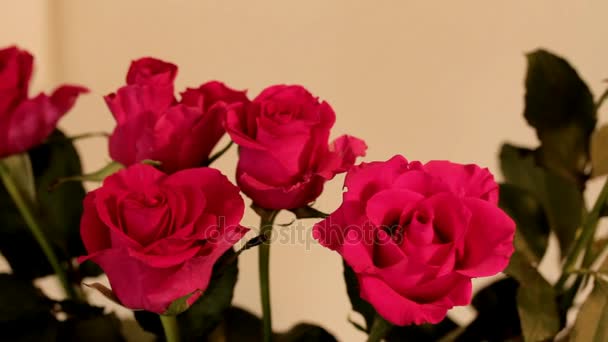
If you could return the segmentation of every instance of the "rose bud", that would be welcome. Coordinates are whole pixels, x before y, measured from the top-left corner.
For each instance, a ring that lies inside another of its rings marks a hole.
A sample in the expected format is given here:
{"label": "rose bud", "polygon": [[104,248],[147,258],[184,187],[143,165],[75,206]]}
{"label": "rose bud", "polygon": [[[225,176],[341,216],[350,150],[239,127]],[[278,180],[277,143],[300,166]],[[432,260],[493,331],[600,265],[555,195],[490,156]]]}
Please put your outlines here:
{"label": "rose bud", "polygon": [[267,88],[248,105],[242,104],[229,106],[226,122],[226,128],[233,141],[239,145],[239,158],[236,178],[240,188],[256,205],[268,209],[290,209],[305,206],[317,198],[320,194],[326,181],[347,170],[354,164],[357,157],[364,155],[367,147],[362,140],[346,135],[340,137],[328,144],[330,130],[335,121],[335,113],[327,102],[320,102],[301,86],[276,85]]}
{"label": "rose bud", "polygon": [[58,120],[71,109],[80,94],[88,92],[85,87],[66,85],[58,87],[50,96],[42,93],[32,98],[28,98],[28,91],[33,65],[33,57],[27,52],[14,47],[0,49],[0,158],[24,152],[42,143],[56,128]]}
{"label": "rose bud", "polygon": [[490,172],[475,165],[462,165],[444,161],[432,161],[426,164],[415,162],[408,163],[402,156],[396,156],[385,162],[364,163],[347,173],[342,205],[325,220],[314,226],[313,235],[322,245],[338,252],[356,275],[360,289],[360,296],[374,307],[379,315],[391,323],[402,326],[412,324],[439,323],[453,306],[469,304],[471,299],[471,278],[495,275],[504,270],[514,249],[512,244],[515,231],[515,222],[497,206],[498,188]]}
{"label": "rose bud", "polygon": [[99,265],[106,273],[115,296],[125,306],[132,309],[142,309],[161,314],[165,312],[173,301],[191,294],[187,301],[190,305],[207,289],[215,262],[249,230],[239,225],[244,212],[244,203],[236,186],[217,170],[210,168],[196,168],[179,171],[169,176],[149,165],[136,164],[107,177],[100,188],[87,194],[84,201],[84,211],[81,223],[81,235],[88,255],[79,258],[80,263],[90,259]]}
{"label": "rose bud", "polygon": [[182,169],[200,166],[206,163],[211,152],[225,132],[223,124],[227,104],[248,102],[245,92],[230,89],[222,83],[215,81],[208,82],[197,88],[188,89],[182,93],[180,102],[175,99],[173,82],[177,73],[177,66],[152,58],[143,58],[132,62],[127,75],[127,84],[104,98],[116,121],[117,125],[109,140],[110,157],[114,160],[126,166],[145,160],[152,160],[160,162],[160,167],[166,172],[174,172]]}

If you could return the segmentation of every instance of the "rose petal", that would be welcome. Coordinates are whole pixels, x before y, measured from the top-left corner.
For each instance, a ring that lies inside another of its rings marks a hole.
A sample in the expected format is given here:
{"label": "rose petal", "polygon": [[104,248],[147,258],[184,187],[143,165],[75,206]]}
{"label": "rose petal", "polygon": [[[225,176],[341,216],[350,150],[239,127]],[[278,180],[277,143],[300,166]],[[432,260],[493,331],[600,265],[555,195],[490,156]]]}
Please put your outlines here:
{"label": "rose petal", "polygon": [[266,209],[292,209],[301,207],[309,204],[319,196],[323,189],[324,181],[322,178],[314,176],[303,180],[288,187],[281,187],[264,183],[237,168],[237,183],[243,192],[252,199],[255,204]]}
{"label": "rose petal", "polygon": [[357,157],[365,156],[367,145],[363,140],[347,135],[343,135],[332,142],[327,153],[322,161],[319,170],[319,175],[327,179],[331,179],[336,174],[344,172],[350,169],[355,163]]}
{"label": "rose petal", "polygon": [[465,240],[464,253],[457,266],[458,273],[471,277],[491,276],[504,270],[509,263],[509,259],[514,250],[513,241],[515,230],[515,224],[513,220],[499,208],[484,200],[472,198],[468,198],[463,201],[472,214]]}
{"label": "rose petal", "polygon": [[172,85],[177,74],[178,69],[176,65],[155,58],[145,57],[134,61],[131,64],[126,77],[127,84],[138,84],[142,85],[146,84],[151,85]]}
{"label": "rose petal", "polygon": [[239,189],[231,183],[226,176],[222,174],[216,169],[203,167],[199,168],[183,170],[169,176],[162,182],[164,186],[187,187],[197,187],[201,189],[207,201],[205,209],[206,213],[214,214],[218,217],[225,217],[224,225],[229,227],[238,225],[244,213],[244,202],[239,193]]}
{"label": "rose petal", "polygon": [[52,132],[56,127],[58,121],[73,105],[77,97],[82,93],[87,93],[86,88],[70,86],[64,86],[57,89],[50,97],[44,94],[41,94],[34,98],[25,100],[20,103],[13,112],[7,115],[8,120],[6,126],[8,130],[5,137],[5,141],[0,141],[4,145],[0,147],[0,157],[23,152],[42,143]]}
{"label": "rose petal", "polygon": [[366,201],[375,193],[384,189],[388,189],[396,178],[401,174],[407,170],[408,161],[402,156],[396,156],[385,162],[380,162],[362,163],[358,166],[352,168],[346,176],[345,181],[345,186],[348,190],[344,195],[344,200]]}
{"label": "rose petal", "polygon": [[394,224],[398,223],[399,219],[404,212],[406,213],[411,211],[424,197],[418,193],[402,189],[390,189],[386,190],[380,191],[372,196],[367,202],[366,211],[366,215],[375,226],[391,229]]}
{"label": "rose petal", "polygon": [[430,323],[435,324],[444,319],[447,313],[448,307],[440,304],[430,303],[420,304],[406,298],[395,291],[380,279],[370,276],[359,276],[359,281],[361,298],[369,302],[383,318],[396,325],[403,326],[413,324],[419,324]]}
{"label": "rose petal", "polygon": [[482,168],[474,164],[464,165],[458,164],[447,161],[431,161],[424,165],[424,170],[435,177],[438,178],[448,186],[453,193],[458,195],[479,198],[490,202],[497,205],[498,199],[498,186],[494,180],[493,176],[487,168]]}
{"label": "rose petal", "polygon": [[97,213],[95,203],[96,199],[95,197],[97,192],[93,191],[86,195],[83,201],[83,213],[80,225],[80,231],[83,243],[88,253],[93,253],[111,247],[111,242],[108,229],[100,219]]}

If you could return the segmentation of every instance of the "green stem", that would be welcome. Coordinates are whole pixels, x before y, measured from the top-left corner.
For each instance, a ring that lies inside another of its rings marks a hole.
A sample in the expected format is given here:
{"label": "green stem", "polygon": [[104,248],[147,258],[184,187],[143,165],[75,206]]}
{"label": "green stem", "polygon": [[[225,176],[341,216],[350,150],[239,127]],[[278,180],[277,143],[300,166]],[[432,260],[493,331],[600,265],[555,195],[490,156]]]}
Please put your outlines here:
{"label": "green stem", "polygon": [[66,270],[62,267],[54,251],[34,215],[33,205],[27,201],[14,181],[5,165],[0,162],[0,176],[7,191],[10,195],[29,229],[45,255],[48,261],[58,278],[65,291],[67,298],[74,300],[78,300],[78,295],[75,289],[68,280],[67,274]]}
{"label": "green stem", "polygon": [[572,272],[578,260],[580,255],[592,241],[596,231],[601,212],[605,205],[608,199],[608,179],[607,179],[591,211],[584,220],[580,236],[576,241],[570,252],[567,256],[562,268],[562,274],[555,286],[558,291],[561,291]]}
{"label": "green stem", "polygon": [[269,277],[269,267],[270,247],[273,223],[279,211],[269,211],[263,210],[259,212],[261,217],[260,230],[260,235],[264,237],[264,243],[261,244],[259,248],[259,267],[260,289],[263,318],[263,342],[270,342],[272,338],[272,330],[271,309],[270,300]]}
{"label": "green stem", "polygon": [[219,151],[210,157],[209,158],[206,163],[206,167],[210,165],[216,160],[220,157],[226,152],[227,152],[234,143],[233,141],[230,141],[228,144]]}
{"label": "green stem", "polygon": [[160,315],[160,319],[162,324],[166,339],[166,342],[180,342],[180,336],[179,329],[177,321],[176,316],[170,315]]}
{"label": "green stem", "polygon": [[378,314],[376,314],[371,330],[368,337],[367,342],[378,342],[382,340],[388,333],[392,327],[391,323],[387,321]]}

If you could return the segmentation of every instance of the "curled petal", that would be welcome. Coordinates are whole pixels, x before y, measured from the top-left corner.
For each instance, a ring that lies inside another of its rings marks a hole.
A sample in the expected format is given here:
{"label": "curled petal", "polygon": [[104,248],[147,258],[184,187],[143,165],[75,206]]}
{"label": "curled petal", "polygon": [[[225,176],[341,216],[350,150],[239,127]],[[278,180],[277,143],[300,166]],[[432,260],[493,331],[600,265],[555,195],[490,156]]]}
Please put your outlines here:
{"label": "curled petal", "polygon": [[357,157],[365,156],[367,145],[363,140],[348,135],[344,135],[336,139],[329,147],[329,151],[322,163],[319,174],[326,179],[331,179],[336,174],[344,172],[350,169],[355,163]]}

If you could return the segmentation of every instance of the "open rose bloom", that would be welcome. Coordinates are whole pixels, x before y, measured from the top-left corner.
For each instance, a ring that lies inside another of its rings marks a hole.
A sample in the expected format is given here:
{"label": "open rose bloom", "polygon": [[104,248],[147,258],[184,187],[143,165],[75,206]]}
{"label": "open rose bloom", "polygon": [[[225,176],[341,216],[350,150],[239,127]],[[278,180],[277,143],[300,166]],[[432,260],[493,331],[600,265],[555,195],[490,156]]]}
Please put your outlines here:
{"label": "open rose bloom", "polygon": [[239,225],[244,211],[244,204],[237,187],[233,185],[219,171],[209,168],[194,168],[167,175],[149,165],[137,164],[106,178],[102,187],[88,194],[84,202],[84,212],[81,224],[81,235],[88,254],[79,261],[91,260],[98,264],[107,274],[113,291],[122,304],[133,309],[143,309],[162,314],[174,300],[189,294],[188,303],[192,304],[207,288],[215,262],[245,234],[247,229]]}
{"label": "open rose bloom", "polygon": [[48,95],[42,93],[32,98],[29,97],[29,85],[33,67],[33,57],[27,52],[14,47],[9,47],[0,50],[0,158],[15,154],[24,152],[42,143],[56,128],[58,120],[71,109],[79,95],[88,91],[85,87],[67,85],[61,86]]}
{"label": "open rose bloom", "polygon": [[354,168],[347,174],[342,204],[337,211],[314,227],[313,235],[323,245],[338,252],[355,273],[359,283],[361,297],[370,303],[383,318],[396,325],[437,323],[445,317],[447,310],[457,305],[468,305],[471,299],[471,278],[489,276],[499,273],[507,266],[512,253],[515,224],[497,205],[498,187],[491,174],[475,165],[462,165],[444,161],[432,161],[426,164],[409,162],[399,155],[385,162],[365,163]]}

